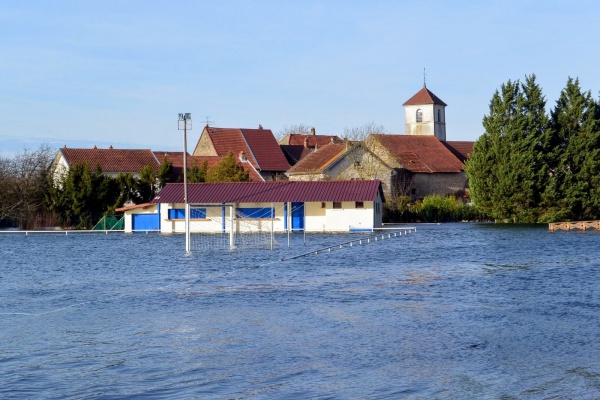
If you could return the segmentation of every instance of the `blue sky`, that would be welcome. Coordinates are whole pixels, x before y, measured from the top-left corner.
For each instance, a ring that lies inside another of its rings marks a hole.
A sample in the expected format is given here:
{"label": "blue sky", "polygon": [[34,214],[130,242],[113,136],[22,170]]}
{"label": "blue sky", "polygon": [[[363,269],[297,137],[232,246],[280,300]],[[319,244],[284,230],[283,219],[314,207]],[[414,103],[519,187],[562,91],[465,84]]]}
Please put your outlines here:
{"label": "blue sky", "polygon": [[422,87],[424,67],[428,88],[446,102],[447,140],[476,140],[482,132],[481,122],[493,93],[507,79],[523,79],[526,74],[535,73],[551,108],[570,75],[579,78],[581,86],[597,99],[600,88],[600,53],[598,49],[600,3],[593,1],[370,1],[27,1],[4,1],[0,10],[0,154],[36,148],[43,142],[55,147],[134,147],[174,151],[182,148],[182,134],[177,129],[177,113],[190,111],[195,125],[188,135],[188,148],[191,152],[207,119],[215,126],[255,128],[260,124],[276,133],[293,123],[314,126],[319,134],[340,134],[346,129],[372,122],[384,126],[389,133],[404,133],[404,113],[402,104]]}

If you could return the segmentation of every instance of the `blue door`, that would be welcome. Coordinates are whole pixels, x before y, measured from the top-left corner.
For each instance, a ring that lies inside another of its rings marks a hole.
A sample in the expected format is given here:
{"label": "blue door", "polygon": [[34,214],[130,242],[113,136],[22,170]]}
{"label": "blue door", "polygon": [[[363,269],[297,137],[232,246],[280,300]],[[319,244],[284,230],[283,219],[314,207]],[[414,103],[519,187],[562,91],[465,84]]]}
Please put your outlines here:
{"label": "blue door", "polygon": [[132,214],[132,231],[159,231],[159,214],[158,213],[154,214]]}
{"label": "blue door", "polygon": [[300,202],[292,202],[292,210],[291,214],[292,218],[292,232],[297,231],[304,231],[304,203]]}

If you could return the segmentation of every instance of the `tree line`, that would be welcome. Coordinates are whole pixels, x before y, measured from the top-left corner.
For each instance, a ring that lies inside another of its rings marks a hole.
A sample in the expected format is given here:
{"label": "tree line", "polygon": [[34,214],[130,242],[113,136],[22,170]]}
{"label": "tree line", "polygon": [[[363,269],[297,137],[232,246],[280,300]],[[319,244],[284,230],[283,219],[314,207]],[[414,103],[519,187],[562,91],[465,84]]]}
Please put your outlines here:
{"label": "tree line", "polygon": [[[42,145],[38,150],[32,151],[27,150],[11,158],[0,157],[0,228],[13,227],[24,229],[33,229],[59,225],[65,227],[80,229],[90,229],[103,215],[114,215],[116,209],[126,204],[139,204],[149,202],[166,183],[182,181],[182,177],[174,175],[172,164],[165,158],[158,169],[147,164],[135,178],[132,173],[121,173],[115,177],[105,175],[100,168],[86,163],[73,166],[56,182],[50,169],[55,153],[48,145]],[[188,167],[188,182],[249,181],[249,173],[236,163],[234,155],[230,153],[209,169],[206,162]]]}
{"label": "tree line", "polygon": [[466,164],[471,198],[479,211],[493,220],[529,223],[542,223],[559,221],[600,219],[600,107],[589,91],[582,91],[578,79],[569,78],[554,107],[547,113],[546,100],[534,74],[519,80],[505,82],[493,95],[489,105],[489,112],[483,119],[484,134],[476,141],[473,152]]}

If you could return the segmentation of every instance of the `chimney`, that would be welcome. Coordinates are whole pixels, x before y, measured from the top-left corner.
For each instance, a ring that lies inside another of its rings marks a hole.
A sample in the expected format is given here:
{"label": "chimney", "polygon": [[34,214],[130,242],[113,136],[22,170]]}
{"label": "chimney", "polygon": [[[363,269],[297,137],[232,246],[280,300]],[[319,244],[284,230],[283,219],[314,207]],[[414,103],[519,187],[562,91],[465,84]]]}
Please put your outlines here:
{"label": "chimney", "polygon": [[97,149],[97,147],[98,146],[94,145],[93,149]]}
{"label": "chimney", "polygon": [[110,144],[109,149],[113,149],[113,146],[111,145]]}
{"label": "chimney", "polygon": [[242,162],[247,162],[247,159],[245,154],[244,151],[240,151],[239,156],[239,160]]}
{"label": "chimney", "polygon": [[305,137],[304,142],[304,148],[308,148],[308,137]]}
{"label": "chimney", "polygon": [[311,135],[316,135],[316,131],[315,127],[311,127],[311,130],[310,128]]}
{"label": "chimney", "polygon": [[260,124],[259,123],[258,129],[262,130],[263,128],[264,127]]}

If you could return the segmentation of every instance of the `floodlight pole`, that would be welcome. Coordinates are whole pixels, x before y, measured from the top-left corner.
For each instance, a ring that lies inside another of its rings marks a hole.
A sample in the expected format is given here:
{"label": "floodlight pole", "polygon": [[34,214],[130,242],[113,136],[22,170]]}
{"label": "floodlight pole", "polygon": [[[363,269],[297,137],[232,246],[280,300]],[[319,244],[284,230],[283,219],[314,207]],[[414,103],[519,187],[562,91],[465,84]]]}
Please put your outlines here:
{"label": "floodlight pole", "polygon": [[187,174],[187,138],[188,120],[189,122],[189,128],[191,131],[191,113],[179,113],[178,129],[184,131],[183,144],[184,148],[183,155],[183,167],[184,189],[185,220],[185,241],[186,253],[190,253],[190,207],[188,201]]}

